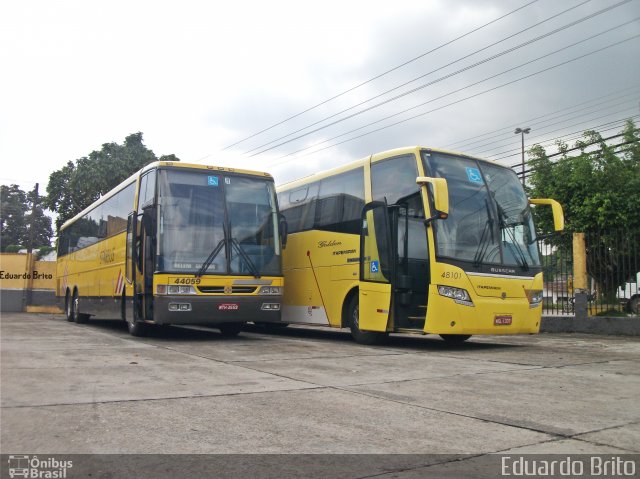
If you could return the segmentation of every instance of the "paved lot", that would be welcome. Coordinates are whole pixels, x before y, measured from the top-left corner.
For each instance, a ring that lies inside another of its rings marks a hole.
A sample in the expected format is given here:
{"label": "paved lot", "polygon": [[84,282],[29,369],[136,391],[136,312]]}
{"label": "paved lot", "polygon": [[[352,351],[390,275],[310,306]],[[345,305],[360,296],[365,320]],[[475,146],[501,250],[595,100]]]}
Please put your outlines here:
{"label": "paved lot", "polygon": [[148,338],[130,338],[122,322],[94,321],[82,326],[66,322],[61,315],[7,314],[1,316],[1,452],[21,454],[46,453],[391,453],[414,454],[556,453],[626,454],[640,452],[640,341],[636,338],[549,334],[533,336],[473,338],[466,345],[450,347],[436,337],[394,336],[382,347],[367,347],[354,344],[346,332],[291,327],[276,334],[265,334],[253,327],[236,338],[224,338],[214,329],[165,328]]}

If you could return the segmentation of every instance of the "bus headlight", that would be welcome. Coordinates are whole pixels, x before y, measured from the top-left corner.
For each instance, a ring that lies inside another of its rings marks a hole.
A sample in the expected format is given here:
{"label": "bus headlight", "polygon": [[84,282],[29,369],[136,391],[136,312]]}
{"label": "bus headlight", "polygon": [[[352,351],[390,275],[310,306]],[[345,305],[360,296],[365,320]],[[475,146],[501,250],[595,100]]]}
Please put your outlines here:
{"label": "bus headlight", "polygon": [[282,287],[278,286],[262,286],[259,291],[260,296],[261,295],[281,295],[282,293]]}
{"label": "bus headlight", "polygon": [[543,291],[541,290],[530,290],[528,294],[530,304],[530,308],[534,308],[538,306],[542,303],[543,299]]}
{"label": "bus headlight", "polygon": [[448,286],[444,286],[440,285],[442,286],[438,286],[438,293],[443,296],[453,299],[456,303],[468,306],[474,306],[474,305],[467,291],[463,289]]}
{"label": "bus headlight", "polygon": [[173,295],[177,295],[196,294],[194,287],[189,285],[157,285],[156,290],[157,295],[167,295],[165,294]]}

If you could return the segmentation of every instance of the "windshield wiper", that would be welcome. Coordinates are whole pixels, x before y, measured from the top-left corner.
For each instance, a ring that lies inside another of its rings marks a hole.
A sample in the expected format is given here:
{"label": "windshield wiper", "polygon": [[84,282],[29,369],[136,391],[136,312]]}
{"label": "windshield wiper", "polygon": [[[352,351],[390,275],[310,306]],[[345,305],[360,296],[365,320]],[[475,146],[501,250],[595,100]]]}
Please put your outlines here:
{"label": "windshield wiper", "polygon": [[474,256],[473,263],[474,267],[480,267],[482,264],[485,256],[490,246],[493,242],[493,218],[490,211],[489,205],[487,200],[485,198],[485,206],[487,210],[487,214],[488,220],[485,224],[479,243]]}
{"label": "windshield wiper", "polygon": [[259,278],[260,276],[259,272],[255,265],[245,251],[237,241],[234,237],[231,240],[231,245],[235,248],[237,253],[245,262],[249,269],[251,273],[255,278]]}
{"label": "windshield wiper", "polygon": [[213,261],[217,256],[225,245],[225,240],[223,237],[218,243],[214,249],[211,252],[196,274],[196,277],[200,277],[204,275]]}
{"label": "windshield wiper", "polygon": [[515,236],[515,226],[525,225],[523,221],[517,221],[508,223],[504,220],[508,217],[501,205],[497,204],[498,211],[500,219],[500,230],[506,232],[511,242],[504,241],[504,243],[511,251],[515,259],[524,271],[529,271],[529,266],[526,257]]}

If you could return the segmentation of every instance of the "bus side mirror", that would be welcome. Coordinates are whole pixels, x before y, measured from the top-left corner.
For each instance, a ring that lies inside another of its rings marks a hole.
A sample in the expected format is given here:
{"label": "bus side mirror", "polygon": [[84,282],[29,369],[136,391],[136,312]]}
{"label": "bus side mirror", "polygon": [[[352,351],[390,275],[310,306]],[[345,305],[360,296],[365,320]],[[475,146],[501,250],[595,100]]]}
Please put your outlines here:
{"label": "bus side mirror", "polygon": [[434,216],[430,219],[445,219],[448,217],[449,209],[449,204],[448,185],[446,179],[442,178],[422,177],[416,177],[416,183],[422,187],[426,187],[427,184],[431,184],[433,196],[433,201],[435,209]]}
{"label": "bus side mirror", "polygon": [[555,231],[562,231],[564,228],[564,217],[562,207],[559,202],[551,199],[530,199],[529,203],[533,205],[547,205],[551,206],[552,210]]}
{"label": "bus side mirror", "polygon": [[288,227],[286,219],[284,215],[280,213],[279,222],[279,227],[282,247],[283,249],[286,247],[287,241],[288,231]]}

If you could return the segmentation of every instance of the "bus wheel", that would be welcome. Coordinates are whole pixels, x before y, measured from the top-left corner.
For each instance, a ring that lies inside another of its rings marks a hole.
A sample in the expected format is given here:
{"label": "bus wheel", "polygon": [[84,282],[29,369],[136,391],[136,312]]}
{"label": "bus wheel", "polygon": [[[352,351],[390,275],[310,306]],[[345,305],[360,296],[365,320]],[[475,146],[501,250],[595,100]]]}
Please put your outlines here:
{"label": "bus wheel", "polygon": [[270,322],[257,322],[253,323],[264,328],[268,330],[278,330],[289,326],[289,323],[277,322],[272,323]]}
{"label": "bus wheel", "polygon": [[218,325],[218,327],[223,337],[232,337],[236,336],[240,333],[242,329],[243,323],[225,323]]}
{"label": "bus wheel", "polygon": [[79,308],[79,296],[77,288],[73,293],[72,306],[72,316],[74,321],[78,324],[82,324],[87,322],[89,315],[80,313]]}
{"label": "bus wheel", "polygon": [[147,331],[147,326],[144,322],[136,320],[135,318],[127,318],[126,321],[129,333],[135,337],[142,337],[146,335]]}
{"label": "bus wheel", "polygon": [[74,321],[73,308],[73,304],[69,290],[67,290],[65,296],[65,313],[67,321],[72,322]]}
{"label": "bus wheel", "polygon": [[367,345],[374,345],[382,343],[387,338],[387,333],[364,331],[360,330],[359,325],[359,302],[358,295],[354,294],[350,300],[347,312],[348,323],[350,328],[352,337],[357,343]]}
{"label": "bus wheel", "polygon": [[440,334],[440,337],[446,342],[450,344],[461,344],[471,337],[471,335],[449,334]]}

